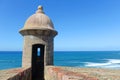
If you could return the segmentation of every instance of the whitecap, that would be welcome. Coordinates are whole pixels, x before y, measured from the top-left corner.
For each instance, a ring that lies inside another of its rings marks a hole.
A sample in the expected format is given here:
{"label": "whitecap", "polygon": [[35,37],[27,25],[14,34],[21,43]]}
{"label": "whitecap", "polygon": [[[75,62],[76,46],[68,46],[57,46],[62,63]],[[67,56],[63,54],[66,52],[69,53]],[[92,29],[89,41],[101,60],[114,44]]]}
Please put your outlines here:
{"label": "whitecap", "polygon": [[110,63],[96,63],[90,62],[86,62],[86,66],[90,67],[103,66],[110,65]]}
{"label": "whitecap", "polygon": [[107,68],[120,68],[120,59],[106,59],[106,62],[101,63],[89,62],[85,62],[85,67],[94,67]]}
{"label": "whitecap", "polygon": [[118,64],[120,63],[120,59],[107,59],[109,63],[112,63],[115,64],[113,63]]}

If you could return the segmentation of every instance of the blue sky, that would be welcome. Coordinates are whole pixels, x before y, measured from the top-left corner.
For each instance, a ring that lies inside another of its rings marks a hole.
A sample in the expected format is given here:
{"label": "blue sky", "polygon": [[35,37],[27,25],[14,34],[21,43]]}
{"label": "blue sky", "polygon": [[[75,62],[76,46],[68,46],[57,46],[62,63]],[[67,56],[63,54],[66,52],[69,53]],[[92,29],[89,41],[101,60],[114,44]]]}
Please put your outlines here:
{"label": "blue sky", "polygon": [[25,22],[27,18],[33,14],[34,14],[37,9],[38,5],[43,5],[44,9],[44,11],[52,20],[54,24],[55,28],[58,32],[59,33],[55,38],[55,50],[60,51],[68,50],[71,51],[71,50],[78,51],[94,51],[99,50],[97,51],[106,50],[120,50],[120,0],[0,0],[0,50],[22,50],[23,44],[23,38],[19,33],[18,31],[23,27]]}

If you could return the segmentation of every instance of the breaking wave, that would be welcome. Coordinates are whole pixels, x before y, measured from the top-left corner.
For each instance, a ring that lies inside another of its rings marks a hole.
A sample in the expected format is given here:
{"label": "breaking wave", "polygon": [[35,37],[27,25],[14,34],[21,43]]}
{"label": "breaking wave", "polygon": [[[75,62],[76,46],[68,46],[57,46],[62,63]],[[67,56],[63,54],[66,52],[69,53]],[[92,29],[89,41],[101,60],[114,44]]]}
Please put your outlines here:
{"label": "breaking wave", "polygon": [[106,59],[106,62],[102,63],[98,63],[90,62],[86,62],[85,65],[87,67],[91,67],[104,68],[119,68],[120,70],[120,59]]}

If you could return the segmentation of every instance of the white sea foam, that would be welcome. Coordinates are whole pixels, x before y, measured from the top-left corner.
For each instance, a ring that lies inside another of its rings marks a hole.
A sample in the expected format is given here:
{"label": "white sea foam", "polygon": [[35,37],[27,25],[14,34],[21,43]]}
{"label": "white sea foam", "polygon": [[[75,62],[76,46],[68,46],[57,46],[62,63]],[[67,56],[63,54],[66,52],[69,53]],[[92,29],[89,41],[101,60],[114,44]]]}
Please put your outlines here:
{"label": "white sea foam", "polygon": [[120,59],[107,59],[109,63],[120,64]]}
{"label": "white sea foam", "polygon": [[107,68],[120,68],[120,59],[107,59],[106,62],[102,63],[98,63],[90,62],[86,62],[85,65],[87,67],[94,67]]}

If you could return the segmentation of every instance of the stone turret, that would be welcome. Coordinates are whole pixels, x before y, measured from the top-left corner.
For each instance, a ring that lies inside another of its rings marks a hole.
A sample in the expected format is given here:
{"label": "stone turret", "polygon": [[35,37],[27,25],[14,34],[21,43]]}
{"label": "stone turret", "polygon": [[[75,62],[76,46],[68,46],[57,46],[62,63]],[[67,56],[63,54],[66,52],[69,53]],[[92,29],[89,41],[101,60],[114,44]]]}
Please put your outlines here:
{"label": "stone turret", "polygon": [[[53,56],[54,42],[54,38],[57,34],[57,32],[54,28],[54,26],[50,18],[48,16],[47,17],[43,11],[43,7],[41,6],[39,6],[37,11],[36,12],[36,13],[29,17],[25,23],[24,27],[20,30],[20,32],[24,37],[24,43],[23,54],[22,63],[22,67],[31,67],[32,69],[32,75],[33,73],[32,77],[36,77],[36,75],[42,74],[44,73],[44,67],[47,65],[53,65]],[[41,73],[42,71],[43,73]]]}

